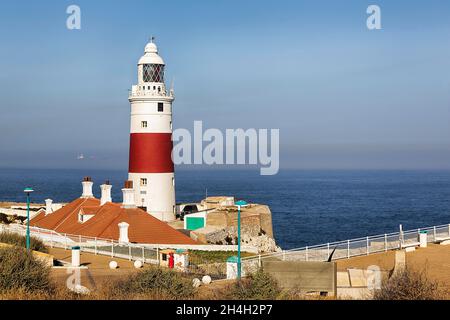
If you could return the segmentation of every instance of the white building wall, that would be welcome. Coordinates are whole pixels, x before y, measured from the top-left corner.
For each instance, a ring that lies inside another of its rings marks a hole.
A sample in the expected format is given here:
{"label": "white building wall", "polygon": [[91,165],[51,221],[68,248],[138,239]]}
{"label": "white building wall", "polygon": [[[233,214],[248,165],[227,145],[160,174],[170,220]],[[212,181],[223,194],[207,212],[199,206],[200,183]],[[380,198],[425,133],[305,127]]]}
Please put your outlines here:
{"label": "white building wall", "polygon": [[[146,207],[148,212],[155,217],[163,221],[171,221],[175,219],[174,209],[175,197],[174,173],[153,173],[149,174],[141,173],[129,173],[129,180],[132,180],[135,193],[135,201],[137,206],[142,207]],[[147,179],[147,186],[141,186],[141,179],[143,178]]]}

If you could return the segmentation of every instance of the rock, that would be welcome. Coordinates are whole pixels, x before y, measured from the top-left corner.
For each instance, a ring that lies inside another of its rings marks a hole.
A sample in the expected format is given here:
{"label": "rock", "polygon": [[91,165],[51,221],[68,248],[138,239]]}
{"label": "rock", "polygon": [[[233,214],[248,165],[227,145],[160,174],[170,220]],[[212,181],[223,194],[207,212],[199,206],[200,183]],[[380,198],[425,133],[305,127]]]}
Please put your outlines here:
{"label": "rock", "polygon": [[109,268],[112,269],[117,269],[118,267],[118,263],[115,261],[111,261],[109,264]]}
{"label": "rock", "polygon": [[210,276],[206,275],[204,277],[203,275],[202,282],[202,283],[206,285],[210,284],[212,280]]}
{"label": "rock", "polygon": [[72,291],[78,294],[86,295],[90,294],[90,290],[87,288],[81,285],[75,285],[74,287],[68,288]]}
{"label": "rock", "polygon": [[[237,227],[231,226],[223,229],[219,229],[212,227],[207,227],[199,229],[194,232],[196,236],[201,242],[206,243],[222,245],[237,245]],[[256,247],[260,253],[271,252],[282,252],[281,248],[277,246],[275,240],[266,234],[261,230],[257,230],[249,228],[243,228],[241,235],[241,243],[245,245]]]}
{"label": "rock", "polygon": [[198,278],[194,278],[193,281],[193,287],[196,288],[197,288],[201,286],[201,282]]}

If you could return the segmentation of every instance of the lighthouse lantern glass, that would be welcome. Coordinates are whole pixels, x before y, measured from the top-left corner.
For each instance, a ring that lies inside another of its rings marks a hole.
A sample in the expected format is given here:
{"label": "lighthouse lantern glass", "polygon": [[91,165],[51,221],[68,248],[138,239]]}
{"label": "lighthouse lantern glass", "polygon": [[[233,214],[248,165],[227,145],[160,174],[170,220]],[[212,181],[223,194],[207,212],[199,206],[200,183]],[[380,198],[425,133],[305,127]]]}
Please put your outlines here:
{"label": "lighthouse lantern glass", "polygon": [[146,82],[157,82],[161,83],[164,82],[164,65],[160,64],[144,64],[143,67],[143,81]]}

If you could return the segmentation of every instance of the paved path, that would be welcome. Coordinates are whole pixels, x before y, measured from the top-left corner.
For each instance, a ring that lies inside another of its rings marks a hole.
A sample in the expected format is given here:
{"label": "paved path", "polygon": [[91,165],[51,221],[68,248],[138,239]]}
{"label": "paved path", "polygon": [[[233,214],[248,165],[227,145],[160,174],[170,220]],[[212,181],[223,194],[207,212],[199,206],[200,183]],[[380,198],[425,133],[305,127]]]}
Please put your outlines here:
{"label": "paved path", "polygon": [[[81,281],[81,285],[88,287],[90,289],[95,289],[99,286],[101,286],[103,282],[122,277],[136,271],[132,262],[123,259],[113,258],[107,256],[90,254],[90,253],[81,252],[81,265],[88,268],[80,269]],[[62,284],[65,284],[67,280],[72,274],[69,269],[61,268],[52,268],[52,274],[56,281]],[[60,260],[71,263],[71,251],[58,248],[50,248],[49,253],[54,256],[56,260]],[[113,260],[118,262],[119,268],[114,270],[109,269],[109,262]]]}

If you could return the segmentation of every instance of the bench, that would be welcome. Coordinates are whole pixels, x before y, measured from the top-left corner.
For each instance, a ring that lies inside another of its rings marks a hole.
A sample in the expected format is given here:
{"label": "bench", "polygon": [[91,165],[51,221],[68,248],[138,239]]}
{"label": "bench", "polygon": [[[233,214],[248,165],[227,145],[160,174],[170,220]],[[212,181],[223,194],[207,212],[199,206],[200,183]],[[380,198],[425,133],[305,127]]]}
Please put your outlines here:
{"label": "bench", "polygon": [[[406,249],[418,247],[420,246],[420,242],[419,241],[415,242],[401,243],[401,248],[399,249]],[[406,250],[409,251],[411,250]],[[413,251],[412,249],[411,251]]]}

